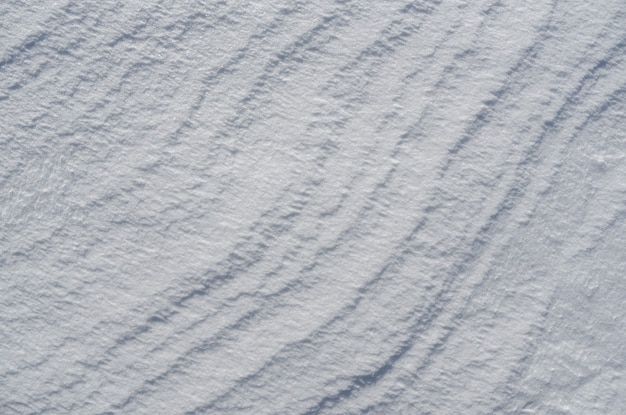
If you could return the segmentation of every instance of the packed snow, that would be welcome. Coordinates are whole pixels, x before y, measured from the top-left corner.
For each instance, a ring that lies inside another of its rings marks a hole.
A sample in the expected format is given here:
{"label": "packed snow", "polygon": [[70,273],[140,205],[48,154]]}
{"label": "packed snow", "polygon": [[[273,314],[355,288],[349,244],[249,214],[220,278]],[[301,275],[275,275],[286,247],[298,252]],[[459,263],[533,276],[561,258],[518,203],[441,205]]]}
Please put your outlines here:
{"label": "packed snow", "polygon": [[4,0],[0,5],[0,414],[409,414],[540,414],[623,415],[626,410],[626,6],[624,0],[527,2],[520,0],[323,1],[224,1]]}

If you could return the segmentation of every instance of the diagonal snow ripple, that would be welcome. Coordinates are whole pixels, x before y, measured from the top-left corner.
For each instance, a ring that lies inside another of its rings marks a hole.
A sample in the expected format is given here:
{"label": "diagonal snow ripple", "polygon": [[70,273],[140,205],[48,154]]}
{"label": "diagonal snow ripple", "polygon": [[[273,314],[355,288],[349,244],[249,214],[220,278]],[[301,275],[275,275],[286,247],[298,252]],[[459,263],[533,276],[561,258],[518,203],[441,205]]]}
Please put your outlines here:
{"label": "diagonal snow ripple", "polygon": [[294,2],[53,2],[44,0],[28,3],[7,1],[0,10],[0,414],[450,414],[454,413],[623,414],[624,394],[626,195],[626,5],[618,0],[597,5],[576,0],[535,4],[518,1],[389,1],[377,4],[350,1]]}

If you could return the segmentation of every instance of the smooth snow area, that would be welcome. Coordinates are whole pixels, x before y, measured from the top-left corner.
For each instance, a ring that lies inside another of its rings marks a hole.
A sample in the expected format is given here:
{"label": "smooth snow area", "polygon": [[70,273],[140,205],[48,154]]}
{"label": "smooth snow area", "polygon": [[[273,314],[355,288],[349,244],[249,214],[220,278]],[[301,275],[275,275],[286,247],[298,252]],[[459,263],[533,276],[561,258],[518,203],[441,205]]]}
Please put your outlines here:
{"label": "smooth snow area", "polygon": [[329,1],[5,0],[0,3],[0,414],[407,414],[539,414],[624,415],[626,411],[626,8],[624,0]]}

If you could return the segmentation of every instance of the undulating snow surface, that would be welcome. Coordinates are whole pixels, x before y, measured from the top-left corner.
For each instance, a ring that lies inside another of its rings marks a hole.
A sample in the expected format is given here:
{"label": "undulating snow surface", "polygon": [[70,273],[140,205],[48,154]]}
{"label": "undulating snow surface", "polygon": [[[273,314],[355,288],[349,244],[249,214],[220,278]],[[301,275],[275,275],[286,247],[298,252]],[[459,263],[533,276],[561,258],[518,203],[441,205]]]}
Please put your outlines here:
{"label": "undulating snow surface", "polygon": [[626,4],[623,0],[501,1],[223,1],[3,0],[0,9],[0,414],[625,414],[626,410]]}

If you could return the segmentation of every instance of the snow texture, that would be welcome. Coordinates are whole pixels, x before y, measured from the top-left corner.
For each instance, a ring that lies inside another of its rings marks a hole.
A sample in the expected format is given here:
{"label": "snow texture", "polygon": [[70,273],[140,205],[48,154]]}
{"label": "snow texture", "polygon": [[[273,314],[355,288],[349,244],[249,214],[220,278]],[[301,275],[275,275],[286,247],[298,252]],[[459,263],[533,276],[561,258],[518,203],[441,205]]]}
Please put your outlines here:
{"label": "snow texture", "polygon": [[3,0],[0,13],[0,414],[548,414],[621,415],[626,413],[626,3],[622,0],[333,1]]}

